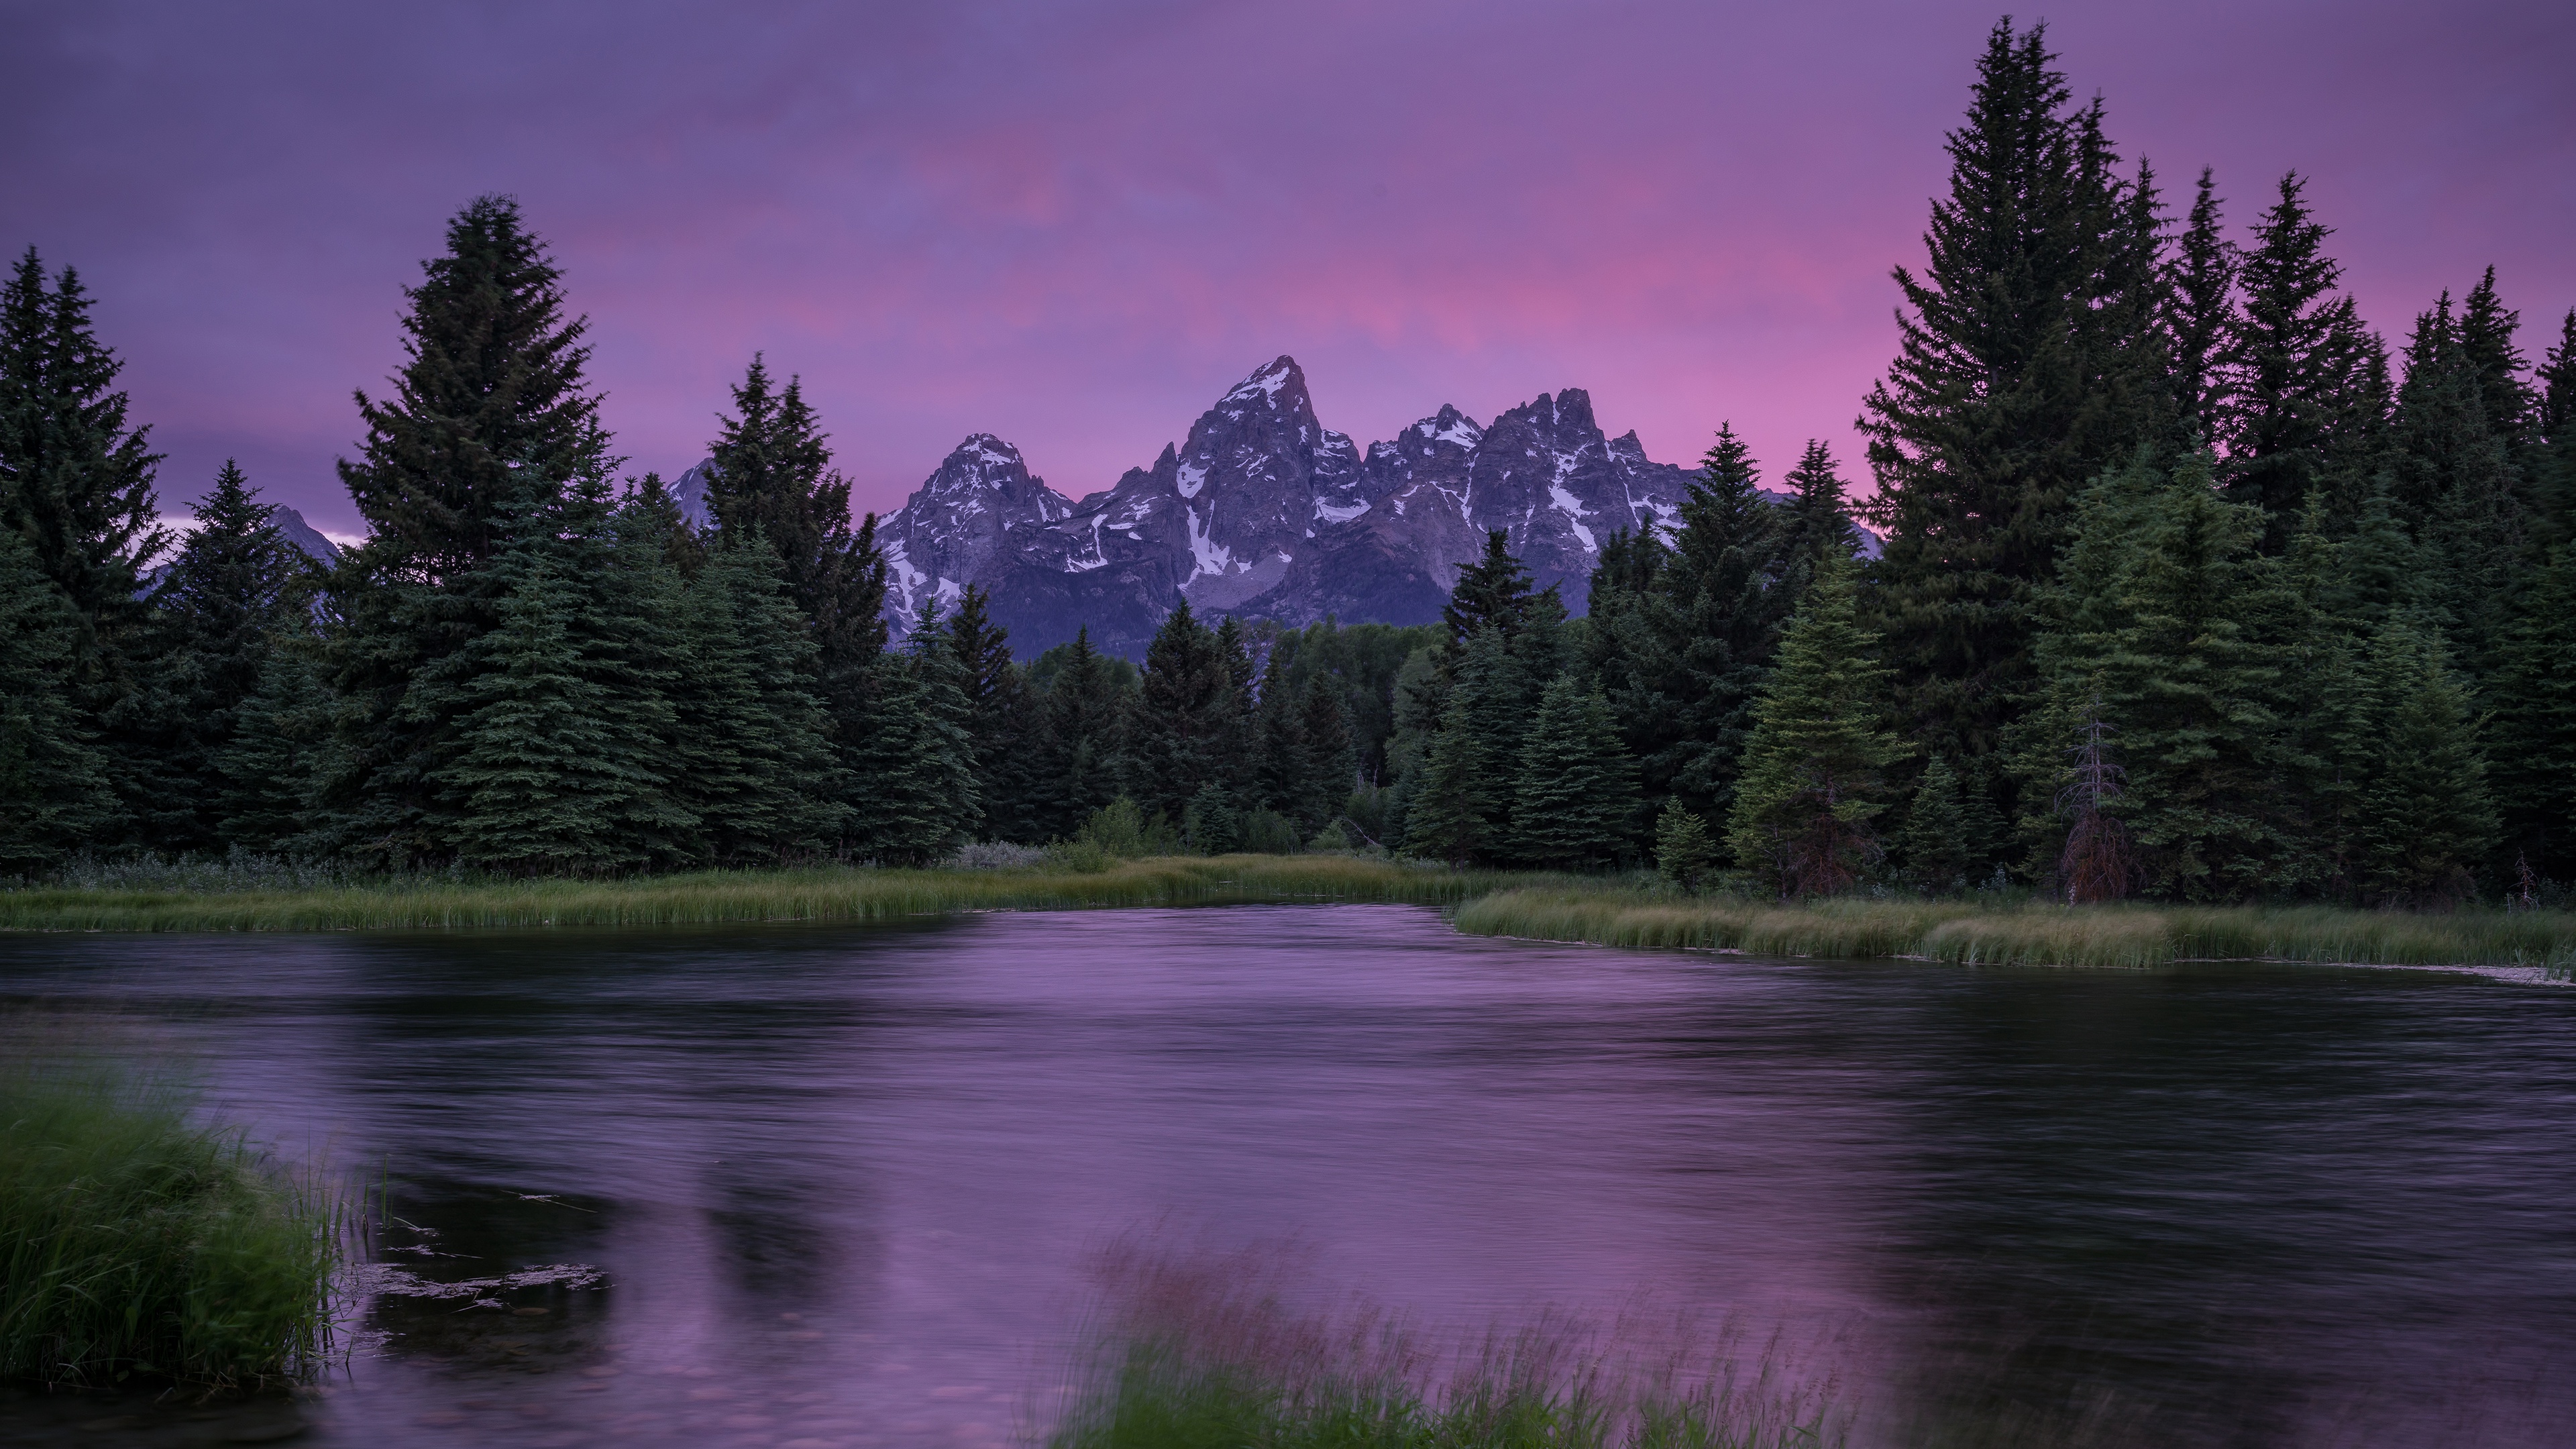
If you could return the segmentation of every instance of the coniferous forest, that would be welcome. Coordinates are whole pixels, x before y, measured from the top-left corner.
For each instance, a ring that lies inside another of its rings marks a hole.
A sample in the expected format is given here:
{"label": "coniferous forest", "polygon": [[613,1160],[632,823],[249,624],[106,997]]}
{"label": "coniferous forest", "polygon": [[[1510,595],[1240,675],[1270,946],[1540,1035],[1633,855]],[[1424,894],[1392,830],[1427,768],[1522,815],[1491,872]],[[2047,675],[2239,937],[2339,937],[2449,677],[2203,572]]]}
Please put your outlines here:
{"label": "coniferous forest", "polygon": [[2413,907],[2539,899],[2576,874],[2576,309],[2527,337],[2491,268],[2432,298],[2393,342],[2363,323],[2296,172],[2231,203],[2205,170],[2183,194],[2117,149],[2104,103],[2075,101],[2038,28],[1993,30],[1917,267],[1901,267],[1898,352],[1859,406],[1873,492],[1855,501],[1841,461],[1812,443],[1764,496],[1764,464],[1722,425],[1671,531],[1607,540],[1580,619],[1492,538],[1434,626],[1276,624],[1173,612],[1137,666],[1078,641],[1021,661],[973,588],[901,639],[883,624],[888,566],[797,380],[751,359],[712,439],[708,526],[694,527],[659,476],[623,473],[561,274],[515,201],[487,196],[462,209],[406,299],[397,372],[356,404],[358,442],[339,468],[368,536],[326,568],[288,541],[239,469],[212,479],[183,537],[159,528],[157,461],[76,269],[22,256],[0,306],[0,876],[42,877],[75,859],[241,853],[369,871],[609,874],[834,860],[926,865],[975,842],[1085,841],[1110,851],[1376,849],[1437,861],[1579,870],[1651,865],[1684,887],[1722,880],[1785,896],[2023,884],[2068,901],[2304,899]]}

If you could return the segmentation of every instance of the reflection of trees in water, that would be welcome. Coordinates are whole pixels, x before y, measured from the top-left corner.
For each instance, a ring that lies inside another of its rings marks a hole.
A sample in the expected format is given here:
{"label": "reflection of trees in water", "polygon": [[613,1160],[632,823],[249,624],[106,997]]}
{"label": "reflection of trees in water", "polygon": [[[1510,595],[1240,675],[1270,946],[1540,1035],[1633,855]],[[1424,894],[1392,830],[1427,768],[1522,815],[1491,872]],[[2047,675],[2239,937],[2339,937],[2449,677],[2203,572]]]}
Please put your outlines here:
{"label": "reflection of trees in water", "polygon": [[[440,1232],[439,1250],[470,1253],[480,1274],[553,1261],[608,1262],[612,1281],[647,1273],[660,1311],[708,1286],[726,1285],[729,1313],[757,1317],[824,1301],[842,1309],[869,1302],[884,1271],[881,1235],[865,1222],[879,1204],[859,1139],[835,1128],[861,1115],[870,1048],[888,1016],[869,996],[885,980],[868,947],[915,931],[840,927],[816,931],[732,932],[537,933],[358,939],[338,944],[354,990],[334,1002],[335,1055],[348,1094],[375,1121],[369,1134],[393,1153],[395,1212]],[[614,1288],[593,1291],[592,1309],[604,1309]],[[556,1194],[552,1205],[520,1194]]]}
{"label": "reflection of trees in water", "polygon": [[2462,1378],[2501,1336],[2568,1342],[2565,1303],[2499,1334],[2494,1300],[2459,1274],[2494,1262],[2499,1245],[2443,1201],[2439,1167],[2421,1155],[2483,1106],[2429,1089],[2461,1043],[2424,1030],[2422,993],[2396,981],[2360,985],[2250,973],[2069,977],[2001,972],[1966,975],[1924,997],[1915,1050],[1927,1070],[1911,1102],[1911,1184],[1890,1195],[1894,1244],[1879,1266],[1887,1297],[1920,1315],[1919,1397],[1938,1422],[1974,1427],[1974,1441],[2241,1445],[2347,1442],[2331,1425],[2420,1421],[2438,1443],[2494,1404]]}

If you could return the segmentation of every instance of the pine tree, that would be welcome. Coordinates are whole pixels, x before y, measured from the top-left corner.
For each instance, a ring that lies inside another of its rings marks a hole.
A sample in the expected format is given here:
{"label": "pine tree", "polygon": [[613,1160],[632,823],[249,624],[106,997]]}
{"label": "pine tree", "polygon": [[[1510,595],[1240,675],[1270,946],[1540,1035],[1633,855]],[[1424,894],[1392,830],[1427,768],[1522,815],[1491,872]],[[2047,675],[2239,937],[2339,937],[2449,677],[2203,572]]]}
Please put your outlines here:
{"label": "pine tree", "polygon": [[2151,176],[2119,182],[2097,107],[2073,110],[2040,26],[2016,36],[2007,19],[1991,32],[1966,122],[1948,138],[1953,167],[1948,194],[1933,205],[1925,273],[1895,272],[1904,300],[1899,355],[1865,401],[1861,422],[1880,489],[1866,513],[1885,535],[1871,626],[1888,639],[1901,714],[1914,736],[1980,779],[2032,687],[2036,595],[2049,584],[2075,492],[2100,469],[2171,427],[2168,363],[2154,327],[2159,229]]}
{"label": "pine tree", "polygon": [[2231,500],[2258,506],[2266,513],[2266,550],[2281,551],[2311,495],[2321,490],[2342,502],[2372,472],[2388,408],[2385,349],[2361,323],[2352,297],[2335,294],[2342,268],[2322,251],[2330,230],[2314,220],[2303,195],[2307,181],[2294,172],[2283,175],[2275,202],[2253,229],[2257,245],[2241,259],[2243,307],[2227,350],[2224,383],[2230,400],[2221,437],[2227,462],[2222,482]]}
{"label": "pine tree", "polygon": [[1657,873],[1665,880],[1686,890],[1695,890],[1714,862],[1715,848],[1704,820],[1675,801],[1668,802],[1657,822],[1655,847]]}
{"label": "pine tree", "polygon": [[1968,823],[1957,776],[1942,757],[1934,755],[1917,782],[1907,812],[1900,848],[1906,871],[1921,889],[1933,893],[1963,889],[1978,857],[1968,838]]}
{"label": "pine tree", "polygon": [[1322,829],[1343,812],[1348,797],[1353,793],[1357,768],[1357,756],[1343,699],[1327,674],[1310,674],[1299,705],[1300,727],[1309,773],[1308,790],[1296,812],[1287,812],[1307,835]]}
{"label": "pine tree", "polygon": [[106,779],[106,761],[91,745],[71,690],[71,670],[83,624],[77,610],[17,531],[0,528],[0,875],[22,875],[42,870],[87,843],[116,810]]}
{"label": "pine tree", "polygon": [[331,735],[332,703],[323,680],[322,643],[305,620],[280,621],[265,639],[254,689],[235,711],[227,738],[210,760],[216,777],[213,810],[218,844],[257,852],[305,854],[316,825],[310,798],[320,771],[319,758]]}
{"label": "pine tree", "polygon": [[214,762],[232,743],[241,709],[261,687],[267,657],[281,630],[300,634],[322,576],[316,565],[282,534],[236,464],[227,460],[211,492],[192,508],[197,523],[151,597],[155,670],[171,716],[161,751],[160,819],[150,833],[164,848],[197,849],[217,843],[225,783]]}
{"label": "pine tree", "polygon": [[1266,663],[1258,693],[1253,726],[1254,746],[1246,798],[1255,809],[1272,811],[1303,823],[1317,814],[1316,763],[1309,748],[1305,713],[1288,685],[1283,654],[1274,648]]}
{"label": "pine tree", "polygon": [[2419,316],[2408,347],[2391,436],[2394,503],[2420,551],[2436,564],[2426,602],[2444,622],[2454,658],[2482,663],[2504,625],[2503,610],[2510,596],[2512,565],[2523,548],[2524,522],[2508,440],[2491,433],[2478,374],[2444,292],[2433,310]]}
{"label": "pine tree", "polygon": [[502,627],[511,577],[494,567],[511,527],[526,526],[560,508],[568,485],[604,480],[611,466],[595,393],[587,385],[586,319],[566,320],[559,273],[511,200],[487,195],[449,222],[446,254],[429,261],[403,324],[406,359],[384,403],[357,396],[368,431],[359,461],[342,460],[339,471],[371,532],[334,574],[333,692],[343,701],[320,795],[346,848],[387,863],[452,855],[456,816],[438,781],[454,762],[462,713],[481,706],[468,690],[473,646]]}
{"label": "pine tree", "polygon": [[[787,589],[781,565],[755,530],[724,539],[706,550],[698,574],[685,585],[678,632],[685,689],[675,692],[673,795],[677,804],[697,816],[696,849],[702,859],[725,865],[765,864],[820,854],[847,829],[846,784],[830,742],[830,722],[814,692],[814,642]],[[683,527],[675,508],[655,510],[665,527]]]}
{"label": "pine tree", "polygon": [[1489,864],[1509,860],[1514,846],[1510,809],[1524,713],[1518,666],[1498,625],[1487,625],[1470,636],[1460,658],[1439,725],[1405,801],[1403,843],[1408,854],[1458,863]]}
{"label": "pine tree", "polygon": [[1007,630],[991,621],[986,592],[970,583],[947,625],[966,707],[966,727],[986,838],[1023,841],[1044,839],[1035,743],[1043,724],[1042,710],[1030,693],[1009,649]]}
{"label": "pine tree", "polygon": [[2576,543],[2576,307],[2563,319],[2560,339],[2538,370],[2540,386],[2536,426],[2542,442],[2528,464],[2534,536],[2544,544]]}
{"label": "pine tree", "polygon": [[2213,173],[2204,167],[2197,184],[2194,202],[2172,266],[2171,299],[2166,317],[2177,417],[2184,430],[2171,444],[2186,452],[2211,444],[2226,433],[2231,400],[2225,369],[2226,351],[2238,330],[2235,296],[2238,261],[2221,230],[2221,203],[2215,192]]}
{"label": "pine tree", "polygon": [[1907,752],[1886,727],[1888,670],[1871,657],[1877,642],[1856,617],[1854,566],[1830,559],[1818,574],[1784,638],[1776,665],[1760,699],[1729,821],[1730,847],[1738,864],[1783,897],[1834,894],[1851,889],[1882,853],[1874,826],[1888,766]]}
{"label": "pine tree", "polygon": [[[1534,590],[1532,579],[1517,557],[1509,553],[1506,532],[1494,529],[1487,534],[1485,551],[1477,563],[1460,566],[1460,577],[1441,613],[1448,636],[1442,657],[1445,666],[1452,671],[1462,657],[1468,640],[1477,632],[1489,627],[1498,630],[1508,645],[1547,610],[1541,600],[1555,601],[1555,589]],[[1561,603],[1556,616],[1562,618]]]}
{"label": "pine tree", "polygon": [[2555,543],[2520,586],[2512,626],[2505,637],[2485,696],[2493,708],[2491,774],[2503,818],[2505,844],[2553,880],[2576,878],[2576,541]]}
{"label": "pine tree", "polygon": [[160,456],[149,451],[147,427],[128,427],[128,394],[113,389],[123,363],[95,338],[88,315],[93,302],[73,268],[63,267],[50,291],[39,255],[30,247],[0,289],[0,528],[17,535],[74,609],[82,632],[75,645],[84,655],[102,647],[101,631],[110,634],[140,617],[135,601],[140,577],[168,540],[158,527],[153,478]]}
{"label": "pine tree", "polygon": [[1819,562],[1827,556],[1848,560],[1859,557],[1862,541],[1845,499],[1847,484],[1838,475],[1837,466],[1826,444],[1810,439],[1797,466],[1783,478],[1792,491],[1783,533],[1782,548],[1784,580],[1793,581],[1789,605],[1794,608],[1795,590],[1812,577]]}
{"label": "pine tree", "polygon": [[1086,627],[1079,630],[1066,661],[1048,686],[1044,702],[1044,730],[1036,749],[1035,778],[1040,806],[1032,839],[1070,839],[1092,813],[1110,804],[1119,795],[1128,700],[1108,660],[1092,649]]}
{"label": "pine tree", "polygon": [[1243,818],[1234,806],[1232,793],[1222,784],[1211,782],[1198,789],[1183,810],[1183,836],[1190,848],[1200,854],[1213,856],[1235,853],[1244,847]]}
{"label": "pine tree", "polygon": [[1165,621],[1149,644],[1133,721],[1129,792],[1146,812],[1177,819],[1203,787],[1212,783],[1231,788],[1239,763],[1244,734],[1243,695],[1236,685],[1234,663],[1217,635],[1196,619],[1185,599]]}
{"label": "pine tree", "polygon": [[455,855],[462,862],[518,873],[589,871],[640,864],[641,852],[614,828],[608,807],[648,788],[619,769],[602,728],[607,704],[596,684],[583,677],[579,648],[566,624],[577,608],[576,596],[533,520],[492,565],[506,582],[500,601],[501,625],[471,648],[471,668],[453,685],[462,702],[453,757],[431,779],[453,797]]}
{"label": "pine tree", "polygon": [[2532,441],[2532,430],[2538,419],[2538,398],[2522,374],[2528,366],[2514,340],[2520,324],[2519,312],[2504,307],[2496,291],[2494,267],[2490,266],[2463,300],[2458,333],[2462,355],[2476,382],[2488,433],[2514,453]]}
{"label": "pine tree", "polygon": [[[1728,807],[1756,701],[1796,591],[1782,586],[1789,553],[1805,535],[1784,525],[1783,514],[1758,491],[1758,469],[1744,441],[1723,423],[1698,475],[1688,481],[1670,554],[1637,606],[1627,678],[1604,678],[1630,750],[1639,759],[1648,799],[1675,798],[1706,818],[1720,818]],[[1832,475],[1828,466],[1817,480],[1820,504]],[[1794,515],[1801,524],[1823,520]]]}
{"label": "pine tree", "polygon": [[2119,813],[2135,836],[2151,889],[2195,899],[2232,898],[2298,883],[2303,869],[2290,792],[2280,646],[2294,633],[2292,600],[2278,582],[2277,566],[2259,555],[2264,516],[2250,505],[2225,503],[2211,487],[2211,459],[2205,451],[2167,474],[2145,459],[2095,484],[2083,501],[2056,616],[2061,623],[2040,653],[2052,697],[2025,758],[2035,800],[2063,791],[2080,708],[2093,708],[2115,733],[2125,759],[2127,788]]}
{"label": "pine tree", "polygon": [[801,393],[801,380],[792,376],[783,390],[775,390],[763,358],[756,354],[742,384],[731,389],[736,415],[722,418],[720,436],[712,445],[708,503],[720,530],[757,526],[781,559],[792,596],[812,623],[826,696],[838,717],[864,687],[860,681],[887,646],[883,614],[886,586],[886,563],[874,540],[874,515],[852,531],[849,482],[832,468],[828,439]]}
{"label": "pine tree", "polygon": [[1636,763],[1619,737],[1606,699],[1583,690],[1571,672],[1561,674],[1546,688],[1517,760],[1517,789],[1513,817],[1518,858],[1539,866],[1586,869],[1611,866],[1633,854],[1641,806]]}
{"label": "pine tree", "polygon": [[2380,707],[2377,732],[2383,748],[2376,771],[2363,793],[2359,824],[2359,881],[2367,898],[2380,903],[2417,906],[2454,904],[2475,895],[2471,869],[2494,844],[2497,827],[2485,785],[2485,768],[2465,694],[2449,672],[2437,634],[2401,621],[2386,627],[2374,643],[2369,668]]}

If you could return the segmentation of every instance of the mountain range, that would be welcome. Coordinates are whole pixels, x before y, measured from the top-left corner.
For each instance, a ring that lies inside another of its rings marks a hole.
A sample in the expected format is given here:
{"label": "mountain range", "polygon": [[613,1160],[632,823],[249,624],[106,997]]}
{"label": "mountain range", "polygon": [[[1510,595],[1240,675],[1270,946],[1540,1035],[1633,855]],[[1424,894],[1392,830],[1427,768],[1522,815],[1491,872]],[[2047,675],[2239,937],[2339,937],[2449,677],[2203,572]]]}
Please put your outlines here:
{"label": "mountain range", "polygon": [[[1198,611],[1302,625],[1331,615],[1345,623],[1434,621],[1462,565],[1482,555],[1487,531],[1499,529],[1540,586],[1557,585],[1571,611],[1581,614],[1601,545],[1616,532],[1673,528],[1689,476],[1678,466],[1649,461],[1634,432],[1607,438],[1582,388],[1544,394],[1483,424],[1446,405],[1385,441],[1362,446],[1319,423],[1299,364],[1283,355],[1234,385],[1149,467],[1130,469],[1111,487],[1074,500],[1045,485],[1014,446],[987,433],[968,436],[877,530],[891,567],[886,617],[899,638],[936,602],[944,613],[970,583],[980,585],[1023,658],[1070,638],[1084,625],[1100,649],[1137,658],[1164,617],[1184,598]],[[674,496],[703,522],[707,463],[681,477]]]}

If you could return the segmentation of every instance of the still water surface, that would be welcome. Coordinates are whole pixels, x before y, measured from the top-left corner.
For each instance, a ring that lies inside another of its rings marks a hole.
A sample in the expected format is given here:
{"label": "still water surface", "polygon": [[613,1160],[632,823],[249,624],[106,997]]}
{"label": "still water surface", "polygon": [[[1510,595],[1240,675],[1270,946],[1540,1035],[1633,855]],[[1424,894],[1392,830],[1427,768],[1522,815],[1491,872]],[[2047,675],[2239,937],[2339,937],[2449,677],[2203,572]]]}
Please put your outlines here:
{"label": "still water surface", "polygon": [[[1434,1325],[1680,1308],[1827,1345],[1862,1399],[1941,1391],[2096,1414],[2166,1444],[2576,1443],[2576,991],[2434,973],[2223,968],[2147,973],[2024,971],[1628,952],[1460,937],[1418,907],[1280,907],[989,915],[896,926],[599,933],[19,938],[0,942],[0,997],[115,1013],[119,1039],[192,1061],[220,1111],[288,1150],[380,1176],[391,1208],[386,1258],[428,1278],[472,1278],[561,1263],[599,1269],[600,1286],[501,1293],[501,1308],[386,1298],[303,1442],[337,1446],[988,1445],[1039,1433],[1068,1348],[1099,1301],[1098,1253],[1121,1238],[1178,1254],[1273,1251],[1322,1299],[1354,1290]],[[28,1443],[76,1432],[21,1400],[12,1410]]]}

